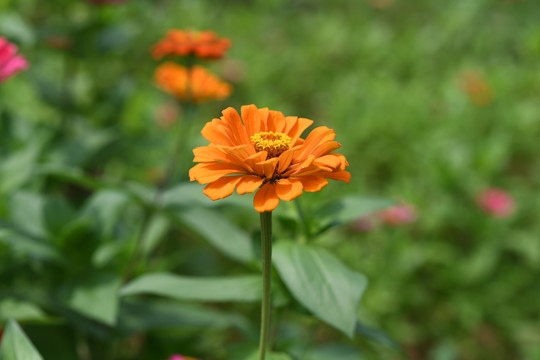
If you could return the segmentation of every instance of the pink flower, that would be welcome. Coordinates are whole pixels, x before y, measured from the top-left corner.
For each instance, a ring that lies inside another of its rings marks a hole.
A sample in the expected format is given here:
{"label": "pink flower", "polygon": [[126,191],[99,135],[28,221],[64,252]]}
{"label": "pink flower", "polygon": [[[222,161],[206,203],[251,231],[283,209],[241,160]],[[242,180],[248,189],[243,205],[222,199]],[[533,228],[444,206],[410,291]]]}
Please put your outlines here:
{"label": "pink flower", "polygon": [[501,189],[495,188],[488,188],[481,192],[477,199],[478,204],[484,211],[484,212],[497,218],[506,218],[512,215],[515,209],[515,205],[513,197],[508,193]]}
{"label": "pink flower", "polygon": [[374,229],[375,225],[375,220],[370,215],[366,215],[359,218],[354,221],[352,226],[356,231],[361,232],[368,232]]}
{"label": "pink flower", "polygon": [[396,205],[386,209],[378,213],[379,217],[384,224],[394,226],[411,223],[417,220],[417,213],[415,207],[409,204],[402,204],[400,205]]}
{"label": "pink flower", "polygon": [[0,83],[4,82],[10,77],[23,70],[27,69],[29,65],[27,61],[21,56],[17,54],[17,47],[13,44],[7,41],[4,37],[0,37]]}

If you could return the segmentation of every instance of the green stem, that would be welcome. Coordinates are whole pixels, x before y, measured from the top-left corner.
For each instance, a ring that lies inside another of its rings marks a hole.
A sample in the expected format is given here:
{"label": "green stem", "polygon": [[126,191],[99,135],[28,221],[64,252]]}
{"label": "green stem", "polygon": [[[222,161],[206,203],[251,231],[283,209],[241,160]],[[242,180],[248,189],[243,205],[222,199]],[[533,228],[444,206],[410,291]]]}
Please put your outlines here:
{"label": "green stem", "polygon": [[272,223],[271,212],[264,212],[260,214],[261,224],[262,258],[263,286],[263,292],[261,308],[261,324],[259,348],[259,360],[264,360],[266,355],[268,336],[270,325],[271,295],[272,248]]}

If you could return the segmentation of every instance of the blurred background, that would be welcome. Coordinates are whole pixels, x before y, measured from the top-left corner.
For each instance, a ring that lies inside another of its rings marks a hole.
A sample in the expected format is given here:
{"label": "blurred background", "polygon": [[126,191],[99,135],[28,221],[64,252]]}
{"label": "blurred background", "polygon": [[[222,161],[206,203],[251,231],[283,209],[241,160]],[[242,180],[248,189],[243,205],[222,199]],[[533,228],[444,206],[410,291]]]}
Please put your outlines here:
{"label": "blurred background", "polygon": [[[31,67],[0,85],[0,219],[25,225],[33,215],[26,205],[37,194],[62,198],[67,213],[81,206],[90,195],[84,186],[63,183],[71,175],[57,170],[61,164],[96,178],[113,178],[152,186],[162,179],[173,140],[170,129],[186,114],[183,107],[156,87],[152,74],[158,63],[149,50],[170,29],[212,30],[233,42],[227,56],[206,66],[235,87],[229,99],[201,104],[186,149],[207,144],[198,131],[225,108],[253,104],[308,118],[335,129],[352,174],[351,184],[331,184],[326,192],[303,196],[308,205],[349,193],[391,198],[400,205],[388,211],[358,218],[325,234],[317,242],[331,249],[350,267],[363,273],[370,282],[360,305],[360,318],[400,344],[402,351],[367,339],[359,344],[364,359],[540,359],[540,196],[540,164],[537,159],[540,148],[540,4],[534,1],[504,0],[333,0],[234,0],[222,1],[176,0],[132,0],[103,4],[81,0],[0,0],[0,35],[16,44]],[[5,298],[30,275],[39,276],[43,266],[0,235],[0,294]],[[239,271],[217,255],[203,255],[206,245],[190,241],[179,264],[162,250],[161,267],[199,274]],[[37,323],[26,328],[37,347],[46,348],[46,327]],[[242,225],[257,217],[239,211],[230,217]],[[152,347],[156,358],[164,358],[159,347],[173,348],[156,341]],[[70,258],[86,250],[84,245],[72,245]],[[111,214],[116,211],[113,203],[103,202]],[[191,161],[191,153],[182,153],[184,163]],[[327,337],[325,328],[311,335]],[[43,231],[34,222],[29,231]],[[175,248],[173,234],[166,248]],[[182,171],[177,181],[188,181]]]}

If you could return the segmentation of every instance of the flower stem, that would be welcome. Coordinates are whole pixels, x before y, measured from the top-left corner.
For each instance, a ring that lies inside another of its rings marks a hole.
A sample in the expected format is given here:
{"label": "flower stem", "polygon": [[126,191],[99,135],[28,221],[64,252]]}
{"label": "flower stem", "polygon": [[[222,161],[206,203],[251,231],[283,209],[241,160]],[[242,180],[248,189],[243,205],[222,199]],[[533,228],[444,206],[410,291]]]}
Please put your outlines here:
{"label": "flower stem", "polygon": [[264,360],[266,355],[268,336],[270,325],[271,295],[272,248],[272,212],[264,212],[260,214],[261,224],[262,258],[263,286],[263,292],[261,308],[261,324],[259,348],[259,360]]}

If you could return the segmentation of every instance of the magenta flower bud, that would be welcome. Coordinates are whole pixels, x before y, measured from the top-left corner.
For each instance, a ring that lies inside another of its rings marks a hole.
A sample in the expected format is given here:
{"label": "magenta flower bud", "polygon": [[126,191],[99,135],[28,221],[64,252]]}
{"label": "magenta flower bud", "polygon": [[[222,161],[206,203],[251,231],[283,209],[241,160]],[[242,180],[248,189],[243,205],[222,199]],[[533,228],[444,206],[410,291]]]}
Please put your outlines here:
{"label": "magenta flower bud", "polygon": [[4,82],[10,77],[23,70],[27,69],[29,65],[25,58],[17,54],[17,47],[13,44],[7,41],[4,37],[0,37],[0,83]]}

